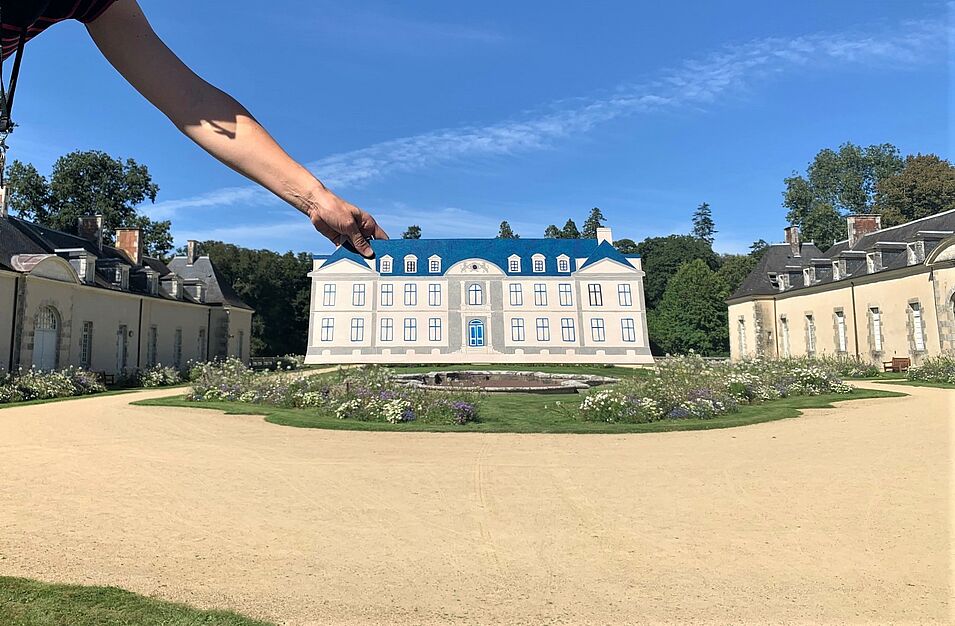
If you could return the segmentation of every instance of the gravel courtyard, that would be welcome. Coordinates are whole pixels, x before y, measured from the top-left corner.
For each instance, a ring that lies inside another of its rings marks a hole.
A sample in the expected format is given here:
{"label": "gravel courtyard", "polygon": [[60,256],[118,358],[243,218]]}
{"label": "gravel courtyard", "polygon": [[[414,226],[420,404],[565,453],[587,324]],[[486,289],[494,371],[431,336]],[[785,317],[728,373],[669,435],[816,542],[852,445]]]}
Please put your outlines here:
{"label": "gravel courtyard", "polygon": [[272,425],[255,416],[225,416],[218,412],[129,406],[131,400],[182,392],[143,392],[0,410],[0,574],[82,584],[106,584],[203,607],[227,608],[282,624],[373,624],[894,623],[950,623],[952,541],[950,531],[955,391],[879,385],[912,394],[907,398],[852,401],[792,419],[727,430],[628,435],[413,434],[307,430]]}

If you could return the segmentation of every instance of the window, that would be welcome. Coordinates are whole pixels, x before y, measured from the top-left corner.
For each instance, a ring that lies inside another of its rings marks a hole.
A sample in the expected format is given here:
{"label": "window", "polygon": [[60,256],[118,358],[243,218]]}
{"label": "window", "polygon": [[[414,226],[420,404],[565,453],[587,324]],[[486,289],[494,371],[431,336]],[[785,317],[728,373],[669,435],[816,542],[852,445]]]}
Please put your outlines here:
{"label": "window", "polygon": [[836,311],[835,314],[837,341],[837,351],[843,353],[847,351],[847,331],[844,311]]}
{"label": "window", "polygon": [[412,283],[407,283],[404,287],[404,302],[405,306],[417,306],[417,288],[416,284]]}
{"label": "window", "polygon": [[535,306],[547,306],[547,296],[546,285],[541,283],[534,284]]}
{"label": "window", "polygon": [[117,370],[122,373],[128,368],[128,345],[129,333],[127,325],[119,325],[117,333]]}
{"label": "window", "polygon": [[468,347],[485,347],[485,327],[483,321],[475,319],[470,321],[468,325]]}
{"label": "window", "polygon": [[740,356],[746,356],[747,353],[746,338],[745,319],[739,318],[737,323],[738,339],[738,348]]}
{"label": "window", "polygon": [[177,328],[174,334],[173,357],[173,365],[177,370],[182,368],[182,339],[183,333],[181,328]]}
{"label": "window", "polygon": [[405,273],[412,274],[417,272],[417,258],[413,256],[407,256],[404,261],[405,267]]}
{"label": "window", "polygon": [[379,337],[381,341],[389,342],[393,340],[393,320],[390,318],[381,318],[380,323],[380,330]]}
{"label": "window", "polygon": [[323,301],[323,305],[327,307],[335,306],[336,294],[336,284],[324,284]]}
{"label": "window", "polygon": [[570,270],[570,266],[569,259],[564,256],[559,257],[557,262],[558,266],[558,272],[563,273],[568,273]]}
{"label": "window", "polygon": [[471,284],[468,288],[468,304],[472,306],[481,306],[484,302],[484,297],[483,288],[478,284]]}
{"label": "window", "polygon": [[361,283],[353,285],[353,306],[357,307],[361,307],[365,306],[366,298],[366,284]]}
{"label": "window", "polygon": [[511,330],[512,340],[516,342],[521,342],[525,341],[525,322],[523,318],[513,318],[511,321]]}
{"label": "window", "polygon": [[198,343],[197,350],[200,362],[205,362],[207,359],[207,340],[206,338],[207,332],[205,327],[199,329],[198,333],[197,342]]}
{"label": "window", "polygon": [[521,284],[509,284],[510,306],[523,306],[523,293]]}
{"label": "window", "polygon": [[550,335],[549,318],[537,318],[536,322],[537,340],[541,342],[546,342],[550,341]]}
{"label": "window", "polygon": [[440,318],[429,318],[429,340],[433,342],[440,342],[442,339],[442,323]]}
{"label": "window", "polygon": [[380,273],[392,273],[392,261],[391,257],[382,257],[380,264]]}
{"label": "window", "polygon": [[152,324],[148,330],[146,363],[149,368],[157,365],[158,358],[157,354],[158,350],[158,327]]}
{"label": "window", "polygon": [[602,289],[601,284],[588,284],[589,302],[591,306],[603,306]]}
{"label": "window", "polygon": [[430,258],[429,261],[429,272],[434,273],[441,273],[441,262],[440,258]]}
{"label": "window", "polygon": [[381,306],[393,306],[394,298],[394,284],[381,284]]}
{"label": "window", "polygon": [[244,331],[239,331],[237,338],[237,356],[239,360],[244,360]]}
{"label": "window", "polygon": [[364,340],[364,318],[352,318],[351,323],[351,329],[350,340],[353,342],[360,342]]}
{"label": "window", "polygon": [[329,342],[333,340],[334,332],[334,322],[333,318],[323,318],[321,325],[321,341],[325,342]]}
{"label": "window", "polygon": [[912,317],[912,326],[913,340],[915,351],[921,352],[925,350],[925,346],[924,327],[920,305],[918,302],[909,304]]}
{"label": "window", "polygon": [[567,283],[561,283],[559,286],[559,301],[561,306],[573,306],[573,294],[572,285]]}
{"label": "window", "polygon": [[405,318],[404,323],[404,340],[409,342],[413,341],[417,341],[417,322],[415,318]]}
{"label": "window", "polygon": [[93,321],[84,321],[82,330],[81,343],[80,363],[82,368],[90,369],[92,361],[92,347]]}
{"label": "window", "polygon": [[534,273],[541,273],[545,271],[545,258],[541,255],[535,255],[532,259],[532,265]]}
{"label": "window", "polygon": [[517,273],[521,272],[521,261],[519,257],[510,257],[508,264],[509,272],[513,273]]}
{"label": "window", "polygon": [[815,353],[816,349],[816,332],[813,314],[807,314],[805,318],[806,320],[806,337],[807,353],[811,355]]}
{"label": "window", "polygon": [[618,284],[618,297],[619,305],[623,307],[629,307],[633,306],[631,285],[627,283]]}
{"label": "window", "polygon": [[572,342],[576,341],[574,318],[562,318],[561,323],[562,339],[566,342]]}
{"label": "window", "polygon": [[605,323],[602,318],[593,318],[591,321],[592,339],[596,342],[603,342],[606,340]]}
{"label": "window", "polygon": [[429,306],[441,306],[442,296],[441,289],[441,285],[436,283],[430,283],[429,286],[428,299],[429,297]]}
{"label": "window", "polygon": [[625,342],[636,342],[635,324],[635,320],[632,318],[622,318],[621,323],[622,340]]}
{"label": "window", "polygon": [[788,358],[790,355],[790,338],[788,318],[783,315],[780,319],[782,346],[782,356]]}
{"label": "window", "polygon": [[882,335],[881,312],[877,307],[871,307],[870,311],[871,329],[872,333],[871,337],[873,352],[881,352],[883,348]]}

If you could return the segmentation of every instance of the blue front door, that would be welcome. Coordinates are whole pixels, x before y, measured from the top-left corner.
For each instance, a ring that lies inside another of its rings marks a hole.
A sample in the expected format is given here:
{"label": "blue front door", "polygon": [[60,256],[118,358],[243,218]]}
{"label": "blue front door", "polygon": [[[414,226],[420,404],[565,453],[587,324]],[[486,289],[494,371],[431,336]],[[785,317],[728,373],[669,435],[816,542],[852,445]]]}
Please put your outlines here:
{"label": "blue front door", "polygon": [[483,347],[485,343],[484,335],[485,327],[483,322],[479,320],[472,320],[469,324],[469,339],[468,343],[469,347]]}

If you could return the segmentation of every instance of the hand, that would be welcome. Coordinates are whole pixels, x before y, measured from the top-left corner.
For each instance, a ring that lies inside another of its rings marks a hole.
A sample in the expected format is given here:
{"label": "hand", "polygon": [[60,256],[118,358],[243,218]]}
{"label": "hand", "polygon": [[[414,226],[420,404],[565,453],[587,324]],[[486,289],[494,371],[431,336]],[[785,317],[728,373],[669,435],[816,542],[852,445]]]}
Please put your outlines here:
{"label": "hand", "polygon": [[343,200],[327,189],[323,189],[311,197],[306,212],[316,229],[336,245],[343,245],[353,249],[366,258],[374,258],[374,252],[369,242],[370,239],[388,239],[388,236],[369,213]]}

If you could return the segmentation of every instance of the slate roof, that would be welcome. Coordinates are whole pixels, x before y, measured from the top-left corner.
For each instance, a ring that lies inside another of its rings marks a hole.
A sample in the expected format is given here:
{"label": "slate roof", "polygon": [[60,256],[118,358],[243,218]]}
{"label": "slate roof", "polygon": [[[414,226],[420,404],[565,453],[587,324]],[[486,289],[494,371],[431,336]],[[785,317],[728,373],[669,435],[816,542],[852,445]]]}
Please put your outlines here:
{"label": "slate roof", "polygon": [[228,282],[215,267],[208,256],[197,257],[192,265],[188,264],[186,257],[176,256],[168,264],[169,269],[185,279],[198,279],[204,282],[206,289],[204,300],[208,304],[223,304],[252,311],[252,308],[241,299]]}
{"label": "slate roof", "polygon": [[[823,253],[812,243],[802,243],[799,257],[792,255],[792,246],[787,243],[772,244],[765,250],[756,266],[744,280],[729,299],[735,299],[749,296],[766,295],[771,295],[779,292],[779,288],[772,285],[769,274],[774,272],[779,273],[784,272],[786,267],[806,267],[812,258],[822,257]],[[798,279],[798,284],[793,286],[802,286],[802,275],[800,271]]]}
{"label": "slate roof", "polygon": [[[584,266],[602,259],[613,259],[631,268],[628,258],[639,258],[639,255],[623,255],[607,242],[598,243],[597,239],[501,239],[404,239],[380,240],[371,242],[376,255],[375,270],[380,271],[381,258],[389,256],[393,259],[391,275],[398,276],[418,275],[423,276],[436,274],[429,271],[428,258],[437,254],[442,260],[442,273],[455,264],[466,259],[477,258],[494,263],[509,275],[522,276],[567,276],[571,272],[558,272],[558,257],[565,255],[571,259],[588,259]],[[317,259],[326,259],[329,264],[342,259],[349,259],[365,266],[366,260],[358,254],[340,246],[335,252],[325,255],[313,255]],[[417,256],[417,271],[412,273],[405,272],[404,258],[409,255]],[[538,254],[544,255],[545,272],[533,272],[532,257]],[[521,271],[511,273],[508,260],[513,254],[521,258]]]}

